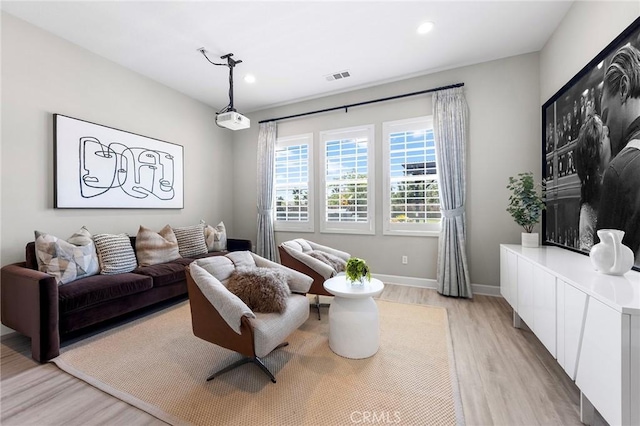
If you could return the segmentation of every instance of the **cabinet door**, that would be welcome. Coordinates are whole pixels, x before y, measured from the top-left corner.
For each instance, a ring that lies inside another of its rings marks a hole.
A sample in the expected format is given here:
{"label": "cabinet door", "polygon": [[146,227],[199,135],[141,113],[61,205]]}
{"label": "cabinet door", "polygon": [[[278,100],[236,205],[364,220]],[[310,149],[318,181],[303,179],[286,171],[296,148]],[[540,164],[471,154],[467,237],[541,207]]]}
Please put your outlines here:
{"label": "cabinet door", "polygon": [[566,284],[561,280],[557,278],[556,293],[556,353],[558,362],[564,369],[565,365],[565,324],[564,320],[565,316],[565,288]]}
{"label": "cabinet door", "polygon": [[521,318],[533,331],[534,323],[533,298],[533,293],[534,289],[533,284],[533,264],[521,257],[518,257],[517,262],[517,307],[516,311]]}
{"label": "cabinet door", "polygon": [[533,311],[534,317],[533,326],[533,330],[538,338],[552,355],[556,357],[556,277],[538,266],[534,266],[533,273]]}
{"label": "cabinet door", "polygon": [[510,251],[505,249],[506,259],[506,271],[505,289],[502,293],[506,300],[511,305],[514,310],[517,310],[517,255]]}
{"label": "cabinet door", "polygon": [[509,292],[510,288],[509,283],[508,260],[508,252],[506,248],[500,246],[500,292],[505,300],[510,301],[510,296]]}
{"label": "cabinet door", "polygon": [[[623,333],[623,317],[628,320],[628,316],[624,316],[595,299],[591,297],[588,302],[582,342],[577,369],[576,384],[587,397],[609,424],[629,424],[629,412],[625,412],[624,418],[621,404],[622,398],[622,389],[629,389],[628,373],[623,376],[625,381],[623,385],[622,361],[623,335],[629,337],[629,326],[625,323],[625,332]],[[628,338],[624,341],[628,349]]]}
{"label": "cabinet door", "polygon": [[582,334],[583,322],[587,301],[587,295],[567,283],[563,283],[564,287],[564,355],[565,362],[563,368],[573,381],[576,377],[576,372]]}

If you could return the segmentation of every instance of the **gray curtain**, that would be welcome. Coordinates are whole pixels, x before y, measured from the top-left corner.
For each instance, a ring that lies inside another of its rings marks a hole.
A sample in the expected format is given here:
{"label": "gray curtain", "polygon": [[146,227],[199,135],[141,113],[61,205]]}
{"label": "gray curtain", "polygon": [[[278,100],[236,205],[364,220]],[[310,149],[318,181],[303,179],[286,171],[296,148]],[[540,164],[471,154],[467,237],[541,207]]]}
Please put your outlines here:
{"label": "gray curtain", "polygon": [[276,122],[260,123],[258,142],[257,169],[257,186],[258,190],[257,199],[257,226],[258,230],[257,237],[257,254],[267,259],[278,262],[274,231],[273,202],[274,180],[275,148],[277,128]]}
{"label": "gray curtain", "polygon": [[468,116],[467,105],[462,88],[454,88],[433,93],[433,116],[442,217],[442,227],[439,244],[437,271],[438,292],[442,295],[468,298],[472,298],[472,293],[465,246],[466,242],[465,197],[466,183],[466,153]]}

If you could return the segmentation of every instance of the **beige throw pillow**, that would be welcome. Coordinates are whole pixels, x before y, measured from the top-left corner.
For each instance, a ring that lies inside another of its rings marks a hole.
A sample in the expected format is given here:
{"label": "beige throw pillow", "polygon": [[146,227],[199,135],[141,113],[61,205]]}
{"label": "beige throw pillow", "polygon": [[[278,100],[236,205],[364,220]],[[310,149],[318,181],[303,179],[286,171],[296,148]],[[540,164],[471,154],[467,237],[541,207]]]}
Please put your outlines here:
{"label": "beige throw pillow", "polygon": [[214,227],[210,225],[206,225],[205,221],[201,221],[201,224],[205,225],[204,231],[206,243],[208,251],[225,251],[227,248],[227,238],[225,225],[222,221]]}
{"label": "beige throw pillow", "polygon": [[158,233],[141,225],[136,238],[136,253],[139,266],[148,266],[171,261],[181,257],[179,253],[178,242],[176,236],[169,224],[164,227]]}

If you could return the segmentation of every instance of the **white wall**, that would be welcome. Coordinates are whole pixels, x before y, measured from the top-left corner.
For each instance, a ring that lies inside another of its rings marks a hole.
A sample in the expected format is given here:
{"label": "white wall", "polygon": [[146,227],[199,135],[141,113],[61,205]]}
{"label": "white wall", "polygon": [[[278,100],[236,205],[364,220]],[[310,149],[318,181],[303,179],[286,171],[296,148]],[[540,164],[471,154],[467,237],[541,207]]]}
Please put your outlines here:
{"label": "white wall", "polygon": [[[25,243],[33,240],[35,228],[65,238],[85,224],[91,232],[126,232],[135,235],[140,224],[158,229],[168,223],[174,226],[197,224],[201,218],[211,222],[223,220],[233,232],[232,198],[233,193],[228,181],[231,171],[231,132],[215,127],[214,109],[3,12],[2,17],[2,211],[2,264],[24,260]],[[178,144],[184,146],[185,184],[184,209],[134,210],[67,209],[57,210],[53,208],[53,113],[59,113]]]}
{"label": "white wall", "polygon": [[542,105],[572,78],[625,29],[629,25],[640,16],[640,1],[575,1],[555,32],[540,52],[540,100]]}
{"label": "white wall", "polygon": [[[540,174],[540,120],[538,54],[529,54],[448,71],[258,112],[251,115],[252,129],[234,133],[235,189],[238,195],[234,200],[235,221],[244,225],[236,231],[240,237],[256,240],[256,159],[258,120],[411,92],[464,81],[470,113],[470,128],[468,154],[467,216],[468,220],[468,252],[472,282],[476,284],[499,285],[499,243],[517,243],[520,238],[520,230],[505,211],[508,195],[505,187],[509,176],[529,170]],[[315,234],[276,233],[278,242],[300,236],[342,249],[369,260],[375,273],[432,279],[436,278],[437,238],[382,236],[382,176],[380,147],[381,122],[431,114],[431,96],[425,95],[350,109],[348,113],[336,112],[281,122],[278,128],[279,136],[313,132],[317,141],[319,131],[373,123],[376,127],[376,236],[320,234],[317,225]],[[401,255],[409,255],[409,265],[401,265]],[[319,211],[316,205],[316,218]]]}
{"label": "white wall", "polygon": [[[2,265],[23,260],[26,242],[33,241],[36,229],[66,238],[81,226],[86,225],[91,232],[125,232],[135,235],[140,224],[157,229],[168,223],[174,226],[197,224],[201,218],[213,223],[224,220],[233,236],[232,189],[228,182],[232,172],[231,132],[215,127],[213,109],[180,93],[111,62],[3,12],[1,20],[2,50],[2,148],[0,260]],[[185,184],[184,209],[163,210],[87,210],[79,209],[57,210],[53,208],[53,113],[59,113],[178,144],[184,146]]]}

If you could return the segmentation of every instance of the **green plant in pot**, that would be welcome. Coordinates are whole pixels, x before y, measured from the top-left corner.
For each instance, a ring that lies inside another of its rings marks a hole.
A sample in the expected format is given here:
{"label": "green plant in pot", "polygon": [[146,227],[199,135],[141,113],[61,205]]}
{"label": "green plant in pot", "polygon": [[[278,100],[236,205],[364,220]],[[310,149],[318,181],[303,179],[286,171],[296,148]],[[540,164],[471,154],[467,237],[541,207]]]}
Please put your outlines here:
{"label": "green plant in pot", "polygon": [[509,177],[509,183],[507,187],[511,192],[509,199],[509,205],[506,210],[511,214],[517,224],[523,227],[525,231],[522,235],[522,247],[538,247],[539,243],[539,238],[538,233],[532,233],[534,226],[538,223],[545,208],[544,198],[545,194],[545,187],[544,182],[537,184],[535,183],[532,172],[519,173],[516,177]]}
{"label": "green plant in pot", "polygon": [[347,261],[345,269],[345,273],[349,281],[353,284],[364,284],[365,278],[370,281],[371,277],[370,269],[364,260],[356,257],[352,257]]}

